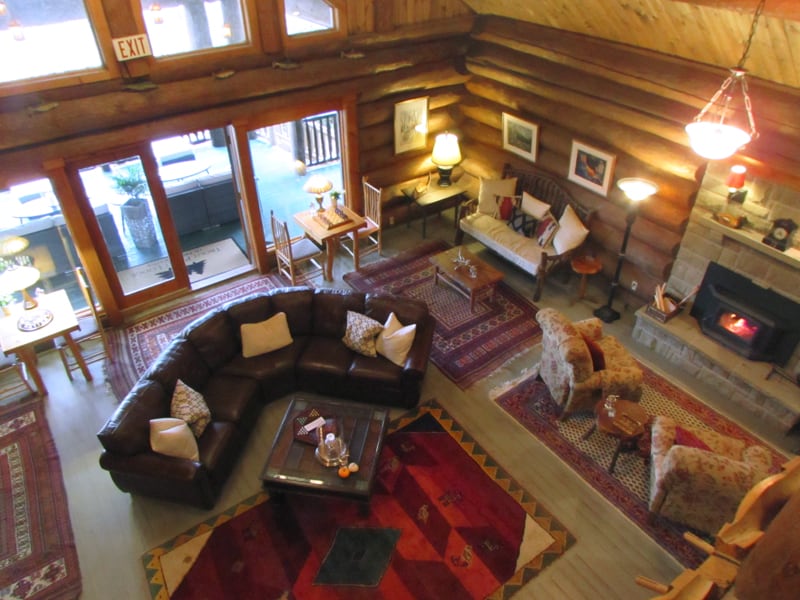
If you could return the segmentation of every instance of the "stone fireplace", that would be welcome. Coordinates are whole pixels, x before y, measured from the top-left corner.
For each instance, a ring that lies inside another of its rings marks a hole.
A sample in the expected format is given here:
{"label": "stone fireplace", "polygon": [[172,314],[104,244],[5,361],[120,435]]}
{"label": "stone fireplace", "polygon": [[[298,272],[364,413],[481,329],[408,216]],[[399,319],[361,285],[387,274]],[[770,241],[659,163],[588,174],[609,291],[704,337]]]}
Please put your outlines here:
{"label": "stone fireplace", "polygon": [[[717,329],[717,340],[705,334],[694,316],[708,299],[708,294],[697,294],[691,309],[662,324],[646,314],[643,307],[637,312],[633,338],[681,367],[685,373],[713,386],[719,393],[767,420],[785,432],[800,424],[800,387],[796,384],[800,373],[800,346],[795,338],[778,336],[783,356],[758,356],[763,350],[751,348],[753,342],[762,343],[757,330],[749,341],[745,322],[734,323],[732,315],[739,315],[742,296],[732,288],[744,281],[765,293],[778,295],[795,308],[800,302],[800,235],[795,233],[793,245],[783,253],[760,241],[775,218],[790,218],[800,223],[800,192],[758,180],[747,181],[748,197],[742,204],[728,200],[728,191],[724,184],[727,169],[723,164],[709,167],[694,207],[668,282],[668,291],[679,299],[699,288],[712,264],[734,274],[735,284],[721,285],[714,301],[721,301],[724,310],[715,312],[715,327],[724,326],[719,319],[727,319],[732,328],[743,327],[736,343]],[[774,325],[797,329],[798,313],[781,314],[786,309],[761,311],[763,304],[759,296],[749,317],[767,333]],[[713,216],[720,211],[747,217],[742,229],[734,229],[720,223]]]}

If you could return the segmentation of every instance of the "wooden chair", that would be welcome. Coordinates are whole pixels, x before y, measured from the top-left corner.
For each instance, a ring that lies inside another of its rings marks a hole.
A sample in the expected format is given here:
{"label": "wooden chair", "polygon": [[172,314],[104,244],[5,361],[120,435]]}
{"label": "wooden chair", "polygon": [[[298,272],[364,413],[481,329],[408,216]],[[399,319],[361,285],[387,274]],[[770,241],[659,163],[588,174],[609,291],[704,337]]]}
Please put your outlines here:
{"label": "wooden chair", "polygon": [[[10,356],[0,353],[0,398],[8,398],[16,395],[21,392],[26,390],[33,395],[37,393],[27,377],[24,364],[19,361],[16,356]],[[6,377],[6,374],[13,372],[16,374],[12,377]],[[21,381],[16,381],[17,375]]]}
{"label": "wooden chair", "polygon": [[[113,363],[114,359],[108,339],[100,318],[94,293],[89,284],[82,267],[78,266],[75,270],[75,275],[86,302],[91,312],[89,316],[79,317],[79,333],[72,335],[76,342],[82,347],[89,341],[100,340],[100,346],[87,353],[82,351],[83,358],[87,364],[105,359]],[[72,371],[80,367],[65,342],[58,344],[58,350],[68,378],[73,381]]]}
{"label": "wooden chair", "polygon": [[277,266],[280,273],[291,281],[293,286],[307,281],[319,275],[324,276],[324,267],[321,261],[323,253],[309,238],[305,237],[292,241],[289,236],[287,223],[279,219],[270,211],[271,222]]}
{"label": "wooden chair", "polygon": [[[382,252],[381,205],[381,195],[382,189],[369,184],[365,176],[362,180],[364,203],[364,216],[366,220],[365,225],[356,231],[343,235],[341,239],[342,247],[353,257],[355,244],[359,244],[359,255],[363,256],[377,251],[380,256]],[[365,244],[361,245],[362,240]]]}

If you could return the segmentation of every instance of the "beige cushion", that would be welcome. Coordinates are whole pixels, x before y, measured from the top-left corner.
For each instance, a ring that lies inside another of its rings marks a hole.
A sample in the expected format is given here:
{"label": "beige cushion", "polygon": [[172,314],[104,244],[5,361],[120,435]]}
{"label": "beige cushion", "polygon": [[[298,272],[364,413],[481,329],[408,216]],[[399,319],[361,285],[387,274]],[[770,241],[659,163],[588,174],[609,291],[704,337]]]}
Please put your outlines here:
{"label": "beige cushion", "polygon": [[241,325],[242,353],[245,358],[261,355],[290,345],[293,341],[288,325],[287,318],[285,312],[279,312],[272,317],[262,322]]}
{"label": "beige cushion", "polygon": [[559,226],[553,239],[553,244],[559,255],[579,246],[585,240],[589,233],[589,231],[584,225],[572,207],[567,205],[562,216],[559,220]]}
{"label": "beige cushion", "polygon": [[550,210],[550,205],[533,196],[527,192],[523,191],[522,196],[521,205],[520,207],[522,211],[537,220],[541,220]]}
{"label": "beige cushion", "polygon": [[376,349],[377,353],[399,366],[403,366],[414,340],[416,331],[416,324],[412,324],[405,326],[397,319],[396,315],[392,312],[388,318],[376,340]]}
{"label": "beige cushion", "polygon": [[538,245],[543,248],[547,247],[553,239],[559,226],[554,216],[548,212],[538,223],[535,233]]}
{"label": "beige cushion", "polygon": [[498,217],[498,208],[496,200],[496,196],[514,196],[516,188],[517,178],[513,178],[497,180],[488,180],[481,178],[480,183],[478,202],[478,212],[494,217]]}
{"label": "beige cushion", "polygon": [[376,345],[376,338],[383,328],[383,325],[377,321],[360,313],[352,311],[347,311],[347,323],[345,336],[342,339],[345,345],[352,350],[363,355],[373,357],[377,356]]}
{"label": "beige cushion", "polygon": [[161,418],[150,420],[150,444],[153,451],[163,455],[187,459],[195,461],[199,461],[199,452],[196,438],[186,422],[178,418]]}
{"label": "beige cushion", "polygon": [[196,437],[200,437],[211,419],[211,413],[203,397],[200,393],[184,383],[182,380],[178,379],[175,388],[171,401],[170,416],[176,418],[181,419],[187,423]]}

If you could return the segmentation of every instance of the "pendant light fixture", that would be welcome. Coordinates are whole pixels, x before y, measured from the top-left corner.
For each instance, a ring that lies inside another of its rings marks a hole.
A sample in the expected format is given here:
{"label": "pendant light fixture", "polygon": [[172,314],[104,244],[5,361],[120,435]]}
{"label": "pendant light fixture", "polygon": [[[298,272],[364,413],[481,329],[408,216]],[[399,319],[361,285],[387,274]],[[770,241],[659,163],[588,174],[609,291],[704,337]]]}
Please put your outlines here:
{"label": "pendant light fixture", "polygon": [[742,56],[737,66],[730,69],[730,74],[713,96],[692,122],[685,127],[692,149],[702,157],[712,160],[724,159],[730,156],[757,136],[748,89],[744,64],[748,56],[760,16],[763,11],[765,0],[759,0]]}

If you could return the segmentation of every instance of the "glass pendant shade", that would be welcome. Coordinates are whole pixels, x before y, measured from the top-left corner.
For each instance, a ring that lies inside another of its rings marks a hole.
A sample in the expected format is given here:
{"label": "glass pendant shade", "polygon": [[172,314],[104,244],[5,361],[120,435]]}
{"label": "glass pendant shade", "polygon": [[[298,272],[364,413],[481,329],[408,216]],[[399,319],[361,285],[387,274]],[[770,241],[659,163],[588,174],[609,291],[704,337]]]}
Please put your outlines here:
{"label": "glass pendant shade", "polygon": [[719,160],[732,156],[737,150],[751,141],[752,135],[733,125],[705,121],[689,123],[685,128],[691,148],[699,155],[710,160]]}

